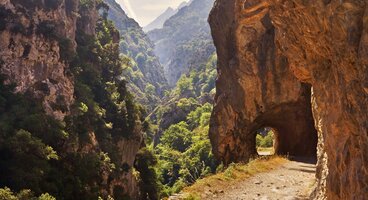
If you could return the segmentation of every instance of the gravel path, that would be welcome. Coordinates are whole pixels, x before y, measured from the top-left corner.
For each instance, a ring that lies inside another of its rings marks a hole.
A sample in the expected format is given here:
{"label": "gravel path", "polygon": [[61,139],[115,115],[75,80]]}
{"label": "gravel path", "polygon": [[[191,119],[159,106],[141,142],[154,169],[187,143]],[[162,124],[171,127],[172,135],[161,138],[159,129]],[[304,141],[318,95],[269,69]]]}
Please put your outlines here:
{"label": "gravel path", "polygon": [[311,162],[290,161],[279,168],[265,173],[261,173],[241,182],[233,187],[218,191],[214,191],[213,195],[209,195],[204,199],[219,200],[302,200],[306,199],[310,192],[315,179],[315,164]]}

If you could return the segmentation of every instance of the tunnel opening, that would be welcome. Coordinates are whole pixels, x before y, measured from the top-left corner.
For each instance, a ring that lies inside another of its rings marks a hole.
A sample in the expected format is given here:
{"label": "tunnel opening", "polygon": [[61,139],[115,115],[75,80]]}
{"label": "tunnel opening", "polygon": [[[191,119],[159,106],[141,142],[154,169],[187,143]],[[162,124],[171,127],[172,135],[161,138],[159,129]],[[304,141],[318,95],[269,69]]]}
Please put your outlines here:
{"label": "tunnel opening", "polygon": [[[311,108],[311,102],[307,100],[311,99],[310,85],[303,85],[303,89],[302,98],[296,102],[291,102],[270,107],[258,116],[249,127],[248,132],[251,138],[248,142],[250,155],[277,155],[286,156],[290,158],[317,158],[317,145],[318,139],[317,130],[315,129],[313,116]],[[270,141],[272,138],[272,144]]]}
{"label": "tunnel opening", "polygon": [[276,130],[270,127],[263,127],[265,128],[261,128],[256,131],[256,148],[258,155],[262,156],[273,155],[275,154],[275,142],[276,142],[275,138],[277,133]]}

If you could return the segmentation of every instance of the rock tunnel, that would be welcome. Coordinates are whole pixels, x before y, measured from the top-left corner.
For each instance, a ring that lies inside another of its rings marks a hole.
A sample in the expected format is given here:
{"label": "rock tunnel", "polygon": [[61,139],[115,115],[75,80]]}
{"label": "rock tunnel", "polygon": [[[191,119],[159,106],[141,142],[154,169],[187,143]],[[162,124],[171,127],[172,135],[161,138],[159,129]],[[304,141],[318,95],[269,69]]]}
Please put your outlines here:
{"label": "rock tunnel", "polygon": [[[269,14],[258,15],[258,20],[244,18],[235,30],[228,26],[226,30],[235,32],[225,33],[223,29],[215,28],[221,24],[212,23],[213,34],[216,45],[221,46],[232,45],[226,48],[218,48],[220,66],[228,66],[219,69],[219,78],[217,82],[217,100],[212,119],[210,132],[215,154],[223,159],[225,163],[247,160],[257,155],[256,146],[256,130],[265,127],[270,127],[276,130],[275,145],[275,154],[298,156],[316,156],[317,134],[314,125],[310,101],[311,97],[311,86],[298,80],[289,69],[288,59],[278,50],[274,42],[275,38],[275,29],[271,22]],[[233,44],[223,44],[223,38],[233,38],[226,43],[232,42]],[[237,34],[232,37],[225,34]]]}
{"label": "rock tunnel", "polygon": [[[314,127],[314,122],[312,116],[311,108],[307,101],[300,101],[298,102],[293,102],[271,107],[266,111],[258,116],[249,126],[249,130],[248,132],[252,138],[247,145],[252,146],[255,150],[255,141],[257,130],[267,127],[272,128],[275,134],[274,139],[274,153],[278,155],[301,157],[316,157],[317,141],[317,132]],[[310,99],[310,93],[308,93],[308,88],[307,86],[303,98]]]}
{"label": "rock tunnel", "polygon": [[246,162],[257,154],[255,143],[256,130],[266,126],[277,130],[275,150],[277,154],[300,156],[312,156],[317,154],[317,182],[315,191],[312,195],[312,199],[365,199],[368,195],[368,126],[367,122],[368,94],[368,2],[364,0],[331,1],[275,0],[217,0],[210,15],[209,20],[218,56],[218,77],[216,88],[215,104],[210,123],[210,136],[214,155],[226,164],[233,162]]}

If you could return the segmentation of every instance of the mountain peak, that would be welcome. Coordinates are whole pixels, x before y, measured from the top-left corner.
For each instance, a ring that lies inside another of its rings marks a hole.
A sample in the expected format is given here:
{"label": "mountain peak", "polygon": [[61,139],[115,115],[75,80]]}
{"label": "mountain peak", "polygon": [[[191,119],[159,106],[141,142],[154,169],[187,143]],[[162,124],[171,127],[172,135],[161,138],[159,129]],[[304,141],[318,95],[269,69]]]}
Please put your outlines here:
{"label": "mountain peak", "polygon": [[170,18],[175,15],[178,11],[186,6],[187,6],[194,0],[189,0],[191,1],[184,1],[175,9],[171,7],[169,7],[159,16],[155,19],[149,24],[142,29],[146,32],[152,31],[151,30],[163,28],[165,22]]}

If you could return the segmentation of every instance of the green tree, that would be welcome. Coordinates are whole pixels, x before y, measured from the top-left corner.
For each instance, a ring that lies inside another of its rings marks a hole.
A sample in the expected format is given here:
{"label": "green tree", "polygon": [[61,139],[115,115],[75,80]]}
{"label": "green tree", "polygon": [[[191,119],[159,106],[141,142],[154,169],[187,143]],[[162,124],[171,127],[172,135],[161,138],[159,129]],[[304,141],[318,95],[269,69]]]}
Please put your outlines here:
{"label": "green tree", "polygon": [[177,91],[178,94],[181,95],[186,94],[184,93],[189,93],[193,92],[193,88],[192,79],[188,77],[185,75],[183,75],[178,81],[176,85]]}
{"label": "green tree", "polygon": [[180,123],[170,126],[163,134],[160,140],[162,145],[174,150],[176,150],[180,152],[184,152],[191,144],[192,142],[191,140],[192,132],[188,130],[188,125],[184,122],[180,122]]}
{"label": "green tree", "polygon": [[142,198],[145,199],[153,199],[151,200],[159,199],[159,191],[158,180],[156,172],[154,168],[157,163],[157,159],[153,153],[152,151],[147,148],[142,148],[138,153],[136,157],[135,163],[135,167],[139,172],[139,178],[140,176],[139,184]]}

